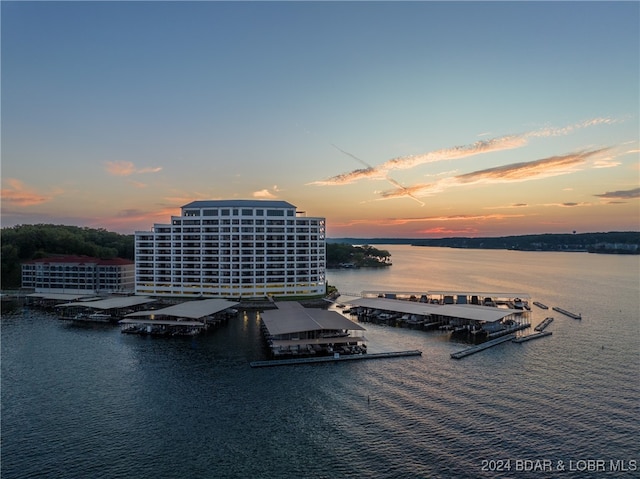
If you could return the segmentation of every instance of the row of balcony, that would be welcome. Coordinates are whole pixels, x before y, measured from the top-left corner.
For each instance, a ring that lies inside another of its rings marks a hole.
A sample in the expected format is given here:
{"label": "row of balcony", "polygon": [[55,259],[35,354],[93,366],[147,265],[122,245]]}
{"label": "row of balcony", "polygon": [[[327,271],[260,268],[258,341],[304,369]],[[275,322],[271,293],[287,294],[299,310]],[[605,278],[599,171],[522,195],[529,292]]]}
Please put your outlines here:
{"label": "row of balcony", "polygon": [[297,237],[280,235],[261,235],[257,236],[249,235],[174,235],[176,236],[157,237],[154,239],[136,240],[136,247],[154,247],[154,245],[162,244],[187,242],[206,243],[228,242],[232,241],[237,242],[241,241],[248,247],[264,247],[264,242],[285,243],[294,247],[299,247],[303,244],[312,244],[317,247],[324,246],[324,241],[316,236],[301,236]]}
{"label": "row of balcony", "polygon": [[308,277],[318,277],[321,275],[316,271],[292,271],[274,270],[276,271],[256,272],[222,271],[220,272],[184,272],[184,274],[168,272],[163,272],[141,271],[137,277],[138,279],[143,277],[150,278],[163,278],[167,277],[182,278],[190,277],[205,278],[228,277],[249,277],[256,278],[280,276],[285,276],[293,278]]}
{"label": "row of balcony", "polygon": [[319,269],[325,265],[318,262],[310,261],[303,263],[287,263],[283,262],[257,263],[248,262],[244,263],[237,262],[231,263],[232,262],[224,263],[220,262],[212,263],[177,263],[161,262],[155,263],[144,261],[139,261],[135,272],[139,273],[144,270],[154,271],[165,270],[181,271],[184,270],[223,270],[228,269],[257,271],[277,269],[288,270],[315,269]]}
{"label": "row of balcony", "polygon": [[173,282],[169,280],[158,282],[154,282],[148,279],[141,279],[136,284],[136,288],[143,287],[158,289],[167,288],[180,288],[201,287],[205,288],[217,285],[228,285],[232,284],[239,285],[243,285],[246,287],[269,288],[294,288],[323,287],[324,282],[288,282],[283,278],[278,278],[280,281],[266,282],[255,282],[231,278],[226,278],[217,280],[213,280],[205,282],[189,282],[185,281],[179,282]]}

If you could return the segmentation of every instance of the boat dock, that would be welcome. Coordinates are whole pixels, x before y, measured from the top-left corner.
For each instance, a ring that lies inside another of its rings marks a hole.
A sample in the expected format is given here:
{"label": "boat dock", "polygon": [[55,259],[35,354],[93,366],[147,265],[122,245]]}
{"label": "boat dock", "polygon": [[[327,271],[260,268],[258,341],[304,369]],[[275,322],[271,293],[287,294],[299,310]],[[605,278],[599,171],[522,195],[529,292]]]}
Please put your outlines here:
{"label": "boat dock", "polygon": [[249,363],[252,368],[264,367],[268,367],[288,365],[320,363],[346,361],[389,358],[399,357],[416,356],[422,355],[422,351],[416,350],[404,351],[351,355],[340,355],[316,357],[296,358],[288,359],[272,360],[256,361]]}
{"label": "boat dock", "polygon": [[582,319],[581,314],[576,314],[558,307],[553,307],[552,309],[565,315],[574,319]]}
{"label": "boat dock", "polygon": [[555,319],[552,317],[548,317],[544,320],[533,329],[536,331],[541,332]]}
{"label": "boat dock", "polygon": [[518,344],[526,342],[530,340],[536,339],[538,338],[547,336],[552,335],[552,331],[541,331],[539,332],[530,334],[513,340],[514,343],[518,343]]}
{"label": "boat dock", "polygon": [[508,334],[513,333],[520,330],[526,329],[530,327],[530,323],[527,322],[523,323],[517,323],[511,326],[504,329],[488,334],[487,338],[491,339],[507,335]]}
{"label": "boat dock", "polygon": [[467,349],[450,354],[451,358],[456,359],[460,359],[505,342],[513,340],[515,337],[515,335],[512,334],[505,336],[485,342]]}
{"label": "boat dock", "polygon": [[538,307],[542,309],[548,309],[548,306],[540,302],[534,301],[533,304]]}

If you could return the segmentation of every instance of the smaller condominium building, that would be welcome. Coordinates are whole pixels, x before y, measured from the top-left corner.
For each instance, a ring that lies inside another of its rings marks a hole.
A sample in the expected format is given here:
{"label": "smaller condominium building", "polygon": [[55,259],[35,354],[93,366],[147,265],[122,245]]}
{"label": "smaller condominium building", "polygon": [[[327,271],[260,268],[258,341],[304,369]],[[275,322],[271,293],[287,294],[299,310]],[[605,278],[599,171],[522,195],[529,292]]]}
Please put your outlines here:
{"label": "smaller condominium building", "polygon": [[162,296],[189,296],[194,297],[249,298],[271,296],[312,296],[324,294],[326,290],[325,268],[326,264],[325,218],[307,217],[293,205],[284,201],[248,200],[193,201],[181,208],[181,216],[172,216],[170,224],[155,224],[151,231],[139,231],[135,233],[136,275],[135,294]]}
{"label": "smaller condominium building", "polygon": [[65,255],[32,260],[22,264],[22,288],[32,289],[37,293],[99,294],[112,293],[132,293],[134,289],[135,266],[133,261],[120,258],[108,259],[102,259],[86,256],[79,256]]}

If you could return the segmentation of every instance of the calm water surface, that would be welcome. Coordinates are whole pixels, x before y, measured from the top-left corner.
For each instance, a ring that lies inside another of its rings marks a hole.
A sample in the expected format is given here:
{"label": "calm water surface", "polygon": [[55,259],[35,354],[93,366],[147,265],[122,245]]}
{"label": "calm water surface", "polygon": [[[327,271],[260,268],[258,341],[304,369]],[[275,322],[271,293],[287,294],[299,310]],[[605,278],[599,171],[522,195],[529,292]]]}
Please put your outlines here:
{"label": "calm water surface", "polygon": [[[458,250],[388,245],[394,264],[390,269],[330,271],[328,281],[345,293],[366,290],[420,291],[425,290],[513,291],[529,293],[534,300],[583,314],[582,322],[553,313],[552,336],[520,345],[508,343],[456,362],[448,354],[465,347],[439,332],[424,332],[365,324],[371,351],[421,349],[423,357],[260,369],[251,369],[248,362],[265,358],[256,313],[245,314],[210,335],[195,339],[142,338],[123,334],[110,326],[74,327],[32,308],[3,315],[1,326],[1,472],[2,478],[264,478],[297,477],[326,478],[639,477],[640,459],[640,257],[587,254]],[[524,460],[551,463],[552,471],[526,471]],[[536,324],[549,314],[534,307],[532,322]],[[587,471],[589,461],[602,461],[604,470]],[[508,463],[511,470],[495,471]]]}

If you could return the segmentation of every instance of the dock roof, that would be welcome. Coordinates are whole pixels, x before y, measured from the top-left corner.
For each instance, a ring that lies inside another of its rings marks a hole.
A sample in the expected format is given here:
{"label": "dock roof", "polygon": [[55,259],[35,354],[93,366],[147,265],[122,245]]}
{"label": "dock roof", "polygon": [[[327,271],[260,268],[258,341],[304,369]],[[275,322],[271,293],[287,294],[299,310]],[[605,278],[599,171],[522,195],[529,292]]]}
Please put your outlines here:
{"label": "dock roof", "polygon": [[78,307],[78,306],[102,310],[105,310],[131,307],[156,301],[154,299],[142,296],[123,296],[121,297],[115,297],[93,301],[83,301],[67,303],[59,305],[57,307]]}
{"label": "dock roof", "polygon": [[306,308],[297,302],[278,302],[278,310],[267,310],[261,313],[261,317],[270,334],[275,336],[284,334],[297,333],[307,331],[330,330],[366,330],[360,325],[350,320],[339,313],[316,308]]}
{"label": "dock roof", "polygon": [[80,300],[84,299],[85,302],[91,300],[98,298],[94,295],[79,294],[61,293],[31,293],[26,296],[33,298],[38,298],[50,300],[63,300],[69,301]]}
{"label": "dock roof", "polygon": [[446,304],[444,305],[383,298],[360,298],[345,302],[345,304],[364,307],[374,309],[426,316],[431,315],[437,315],[454,318],[461,318],[478,321],[491,322],[500,320],[513,314],[521,313],[522,310],[511,309],[465,304]]}
{"label": "dock roof", "polygon": [[166,320],[160,320],[145,318],[143,319],[124,319],[117,322],[120,324],[127,324],[150,325],[179,326],[196,327],[202,327],[204,323],[197,321],[188,321]]}
{"label": "dock roof", "polygon": [[126,318],[138,316],[169,316],[193,319],[199,319],[238,305],[238,302],[234,302],[224,299],[209,299],[205,300],[200,300],[188,301],[161,309],[141,311],[132,313],[126,315]]}

